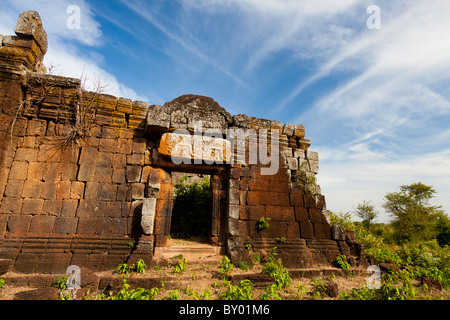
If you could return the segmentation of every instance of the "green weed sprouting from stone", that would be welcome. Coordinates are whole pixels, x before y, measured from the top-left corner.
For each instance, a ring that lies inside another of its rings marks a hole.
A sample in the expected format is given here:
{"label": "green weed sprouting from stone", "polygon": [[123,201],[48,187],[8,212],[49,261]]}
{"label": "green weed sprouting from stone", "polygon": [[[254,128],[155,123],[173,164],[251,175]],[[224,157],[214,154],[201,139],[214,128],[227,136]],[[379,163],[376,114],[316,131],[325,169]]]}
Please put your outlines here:
{"label": "green weed sprouting from stone", "polygon": [[116,272],[123,275],[128,276],[133,272],[133,267],[126,263],[122,263],[124,264],[119,264],[117,268],[116,267]]}
{"label": "green weed sprouting from stone", "polygon": [[338,267],[342,269],[347,270],[351,268],[351,265],[348,263],[347,258],[345,255],[342,255],[337,257],[336,256],[335,265]]}
{"label": "green weed sprouting from stone", "polygon": [[223,278],[225,279],[231,276],[231,272],[233,271],[234,265],[232,264],[230,259],[226,256],[224,256],[223,259],[220,260],[220,272]]}
{"label": "green weed sprouting from stone", "polygon": [[179,291],[175,289],[176,290],[171,290],[169,294],[169,300],[178,300],[179,298]]}
{"label": "green weed sprouting from stone", "polygon": [[140,259],[138,260],[137,260],[134,266],[134,268],[138,273],[145,274],[146,268],[147,270],[147,266],[144,261],[145,260]]}
{"label": "green weed sprouting from stone", "polygon": [[0,279],[0,288],[2,288],[5,283],[5,280],[4,279]]}
{"label": "green weed sprouting from stone", "polygon": [[282,264],[282,259],[275,259],[276,254],[276,247],[272,248],[268,258],[268,262],[265,263],[262,269],[262,273],[268,274],[275,278],[275,283],[278,288],[285,288],[289,286],[291,282],[291,278],[288,270]]}
{"label": "green weed sprouting from stone", "polygon": [[180,260],[174,265],[173,270],[174,273],[181,273],[187,271],[187,263],[185,258],[182,258],[184,259]]}
{"label": "green weed sprouting from stone", "polygon": [[305,192],[308,192],[313,198],[317,193],[317,180],[314,174],[307,171],[308,161],[303,161],[300,166],[299,169],[294,177],[295,177],[297,181],[297,185],[302,188]]}
{"label": "green weed sprouting from stone", "polygon": [[313,284],[312,297],[315,300],[321,300],[325,297],[326,293],[326,288],[325,284],[322,280],[318,279],[311,279],[311,283]]}
{"label": "green weed sprouting from stone", "polygon": [[58,276],[55,282],[52,286],[53,287],[54,287],[61,290],[66,289],[67,289],[67,286],[68,276],[65,276],[62,275]]}
{"label": "green weed sprouting from stone", "polygon": [[159,293],[159,288],[153,288],[149,290],[144,288],[130,289],[130,285],[129,285],[127,280],[123,278],[123,283],[118,289],[119,291],[115,294],[111,291],[107,293],[102,293],[99,297],[100,300],[153,300]]}
{"label": "green weed sprouting from stone", "polygon": [[222,300],[252,300],[252,295],[253,291],[252,287],[252,283],[250,280],[246,279],[247,280],[241,280],[239,285],[233,285],[229,284],[228,289],[223,292],[222,292],[221,296]]}
{"label": "green weed sprouting from stone", "polygon": [[260,231],[267,229],[270,227],[269,220],[270,222],[271,218],[263,217],[257,222],[257,229]]}
{"label": "green weed sprouting from stone", "polygon": [[263,293],[260,295],[260,299],[263,300],[282,300],[280,293],[278,293],[278,288],[276,284],[271,284],[273,285],[267,285],[265,288],[265,293]]}

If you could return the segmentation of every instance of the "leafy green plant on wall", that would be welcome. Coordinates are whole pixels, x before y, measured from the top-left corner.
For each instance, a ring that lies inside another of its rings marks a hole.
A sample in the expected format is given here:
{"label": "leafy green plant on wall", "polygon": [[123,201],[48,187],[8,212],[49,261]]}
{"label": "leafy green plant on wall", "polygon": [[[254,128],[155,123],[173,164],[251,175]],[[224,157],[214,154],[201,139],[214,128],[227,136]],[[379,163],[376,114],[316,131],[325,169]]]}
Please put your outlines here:
{"label": "leafy green plant on wall", "polygon": [[139,259],[132,265],[130,265],[126,263],[120,264],[116,269],[116,273],[122,274],[126,276],[129,276],[132,272],[136,272],[144,274],[147,268],[146,264],[145,264],[144,260],[140,259]]}
{"label": "leafy green plant on wall", "polygon": [[276,247],[273,247],[268,258],[268,262],[265,263],[262,269],[262,273],[268,274],[274,277],[277,288],[285,288],[289,286],[291,282],[291,278],[289,272],[282,264],[282,259],[275,259],[276,254]]}
{"label": "leafy green plant on wall", "polygon": [[117,268],[116,269],[116,273],[122,274],[126,276],[129,276],[133,271],[133,267],[127,264],[128,263],[122,263],[124,264],[119,264]]}
{"label": "leafy green plant on wall", "polygon": [[68,276],[65,276],[62,275],[58,276],[55,282],[52,286],[53,287],[63,290],[61,289],[67,289],[67,286]]}
{"label": "leafy green plant on wall", "polygon": [[305,191],[309,192],[309,194],[313,197],[318,193],[317,186],[317,180],[314,174],[308,171],[308,163],[309,162],[305,161],[303,162],[302,162],[297,172],[294,176],[295,177],[297,181],[297,185],[303,189]]}
{"label": "leafy green plant on wall", "polygon": [[147,268],[147,266],[144,261],[145,260],[140,259],[136,261],[134,269],[136,270],[136,272],[144,274]]}
{"label": "leafy green plant on wall", "polygon": [[336,266],[342,269],[347,270],[351,268],[351,265],[348,263],[347,258],[345,255],[341,255],[341,256],[336,257],[336,261],[335,262]]}
{"label": "leafy green plant on wall", "polygon": [[257,230],[261,231],[269,228],[270,226],[269,222],[271,219],[272,218],[262,217],[257,223]]}

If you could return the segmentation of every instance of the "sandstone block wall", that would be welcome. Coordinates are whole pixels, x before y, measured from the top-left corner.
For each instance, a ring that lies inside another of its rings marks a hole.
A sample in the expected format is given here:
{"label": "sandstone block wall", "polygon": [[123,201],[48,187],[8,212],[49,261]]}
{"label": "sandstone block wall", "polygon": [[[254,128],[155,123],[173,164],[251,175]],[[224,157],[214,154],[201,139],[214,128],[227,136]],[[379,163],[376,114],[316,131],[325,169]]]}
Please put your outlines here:
{"label": "sandstone block wall", "polygon": [[[309,150],[310,140],[305,137],[305,127],[242,115],[231,115],[211,98],[187,94],[160,106],[83,90],[79,80],[43,74],[38,70],[47,48],[46,36],[37,12],[26,11],[19,18],[15,36],[0,36],[0,259],[10,261],[10,270],[26,273],[63,273],[69,265],[85,266],[95,270],[109,270],[126,261],[143,258],[151,262],[155,247],[165,246],[170,232],[174,185],[172,173],[181,172],[202,173],[211,175],[210,217],[209,234],[211,243],[225,248],[228,255],[235,261],[249,259],[249,246],[256,250],[265,250],[276,245],[285,264],[294,268],[331,264],[339,254],[353,255],[362,264],[368,262],[362,248],[356,242],[330,226],[324,197],[317,185],[314,194],[298,184],[295,178],[299,171],[313,177],[319,170],[318,153]],[[190,163],[175,164],[171,159],[172,149],[163,149],[161,137],[177,130],[186,130],[186,134],[204,133],[209,130],[223,135],[227,152],[232,152],[231,161],[208,164],[204,155]],[[274,174],[264,175],[261,170],[268,165],[252,161],[249,155],[264,145],[270,154],[274,144],[278,144],[277,169]],[[225,136],[228,131],[237,129],[248,133],[244,140],[236,141]],[[270,218],[270,228],[261,231],[255,227],[261,217]],[[196,127],[201,120],[202,128]]]}

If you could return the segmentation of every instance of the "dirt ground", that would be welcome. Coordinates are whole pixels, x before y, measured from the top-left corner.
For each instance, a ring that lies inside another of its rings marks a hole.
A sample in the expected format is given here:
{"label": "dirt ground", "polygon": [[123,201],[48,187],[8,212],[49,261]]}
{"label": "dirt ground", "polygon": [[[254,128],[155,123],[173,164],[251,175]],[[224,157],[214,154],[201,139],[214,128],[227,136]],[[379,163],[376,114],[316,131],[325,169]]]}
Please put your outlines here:
{"label": "dirt ground", "polygon": [[[220,271],[220,263],[216,261],[207,263],[188,261],[186,265],[187,270],[182,272],[176,272],[174,269],[175,262],[180,260],[173,259],[173,263],[163,261],[152,268],[148,268],[144,274],[139,274],[134,272],[128,276],[118,275],[111,271],[95,273],[100,277],[109,277],[113,276],[125,279],[148,278],[157,278],[161,280],[163,286],[154,300],[168,299],[172,296],[176,295],[179,300],[221,299],[221,295],[228,287],[228,283],[223,281]],[[291,284],[286,288],[281,289],[277,291],[283,300],[318,299],[318,297],[313,295],[314,289],[314,280],[331,281],[337,283],[340,293],[356,288],[362,288],[366,286],[367,275],[364,274],[344,277],[331,275],[327,276],[319,276],[314,279],[306,278],[292,279]],[[450,300],[450,290],[437,291],[433,289],[426,291],[420,289],[420,285],[417,281],[417,287],[419,291],[418,299],[439,299]],[[7,281],[0,290],[0,300],[12,300],[15,294],[19,292],[33,289],[35,288],[19,286],[19,287],[10,286]],[[244,271],[236,267],[232,270],[232,275],[249,275],[260,273],[262,268],[261,264],[256,263],[251,270]],[[262,284],[254,283],[252,293],[253,300],[259,299],[264,292],[267,284],[263,283]],[[97,299],[101,291],[96,291],[88,294],[83,298],[87,299]],[[334,300],[339,299],[339,296],[334,298],[328,297],[320,297],[326,300],[332,299]]]}

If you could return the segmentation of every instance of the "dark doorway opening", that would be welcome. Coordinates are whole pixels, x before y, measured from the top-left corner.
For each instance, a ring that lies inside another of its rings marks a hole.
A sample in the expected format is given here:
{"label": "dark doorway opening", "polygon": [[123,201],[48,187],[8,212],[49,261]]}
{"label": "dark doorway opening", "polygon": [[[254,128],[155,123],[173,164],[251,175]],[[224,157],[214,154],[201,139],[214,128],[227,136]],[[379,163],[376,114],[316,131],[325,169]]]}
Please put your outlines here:
{"label": "dark doorway opening", "polygon": [[179,173],[173,173],[172,179],[174,184],[174,198],[172,212],[170,234],[170,241],[174,244],[180,244],[188,242],[195,242],[208,243],[211,233],[210,227],[211,223],[211,190],[210,175]]}

